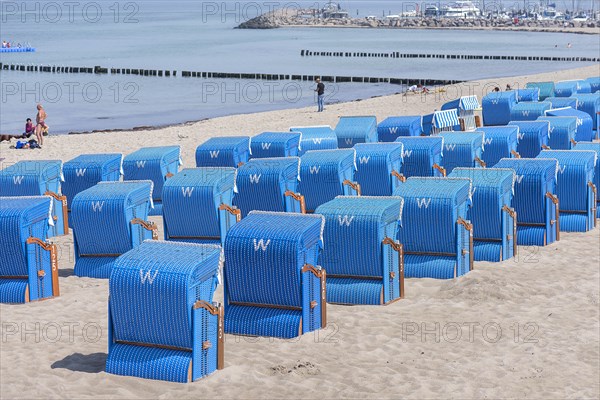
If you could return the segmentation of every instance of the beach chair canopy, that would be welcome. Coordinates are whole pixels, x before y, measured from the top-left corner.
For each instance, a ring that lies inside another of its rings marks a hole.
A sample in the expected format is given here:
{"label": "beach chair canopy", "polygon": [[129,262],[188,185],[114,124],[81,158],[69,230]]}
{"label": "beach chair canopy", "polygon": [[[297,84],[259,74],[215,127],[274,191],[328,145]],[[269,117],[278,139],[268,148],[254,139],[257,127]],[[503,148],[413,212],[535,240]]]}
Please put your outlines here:
{"label": "beach chair canopy", "polygon": [[443,154],[444,140],[443,136],[433,136],[429,137],[399,137],[396,142],[402,143],[404,147],[403,154],[403,163],[401,173],[404,177],[419,176],[442,176],[446,173],[443,167]]}
{"label": "beach chair canopy", "polygon": [[479,131],[474,132],[443,132],[439,135],[444,138],[444,167],[449,174],[455,167],[485,167],[482,157],[484,150],[484,133]]}
{"label": "beach chair canopy", "polygon": [[506,126],[484,127],[478,128],[477,132],[482,132],[484,135],[484,150],[482,155],[482,159],[485,163],[487,167],[493,167],[500,159],[505,158],[519,157],[520,156],[517,151],[518,147],[519,133],[519,126],[508,125]]}
{"label": "beach chair canopy", "polygon": [[565,150],[572,149],[575,144],[575,137],[577,130],[577,117],[573,116],[546,116],[537,118],[540,121],[547,121],[549,124],[549,135],[548,146],[554,150]]}
{"label": "beach chair canopy", "polygon": [[577,130],[574,138],[576,142],[582,141],[591,142],[595,137],[593,130],[593,121],[591,117],[585,112],[569,107],[563,108],[546,110],[546,116],[552,116],[559,117],[564,116],[577,118]]}
{"label": "beach chair canopy", "polygon": [[482,110],[483,122],[485,126],[506,125],[511,119],[511,111],[515,104],[517,104],[517,98],[516,91],[506,91],[504,92],[491,92],[482,99]]}
{"label": "beach chair canopy", "polygon": [[595,93],[600,90],[600,76],[596,77],[591,77],[586,79],[590,86],[591,93]]}
{"label": "beach chair canopy", "polygon": [[[593,183],[596,189],[596,197],[597,201],[596,208],[596,216],[600,219],[600,207],[597,206],[600,205],[600,196],[598,195],[598,191],[600,187],[600,162],[597,158],[594,174],[594,178]],[[574,150],[588,150],[595,151],[598,157],[600,157],[600,143],[596,142],[579,142],[574,148]]]}
{"label": "beach chair canopy", "polygon": [[248,161],[251,153],[250,148],[250,136],[233,136],[229,137],[217,137],[211,138],[196,148],[196,167],[232,167],[236,168]]}
{"label": "beach chair canopy", "polygon": [[550,97],[545,100],[545,101],[550,102],[552,105],[552,109],[568,107],[573,107],[571,108],[577,109],[578,101],[576,97]]}
{"label": "beach chair canopy", "polygon": [[578,85],[577,81],[560,81],[555,84],[555,97],[570,97],[578,93],[578,89],[579,85]]}
{"label": "beach chair canopy", "polygon": [[302,133],[298,156],[302,156],[306,151],[315,150],[321,150],[338,149],[338,139],[334,130],[328,125],[321,126],[294,127],[290,128],[290,131]]}
{"label": "beach chair canopy", "polygon": [[526,84],[526,88],[535,88],[539,89],[539,100],[544,101],[546,98],[555,96],[554,90],[555,86],[554,82],[529,82]]}
{"label": "beach chair canopy", "polygon": [[377,130],[379,142],[392,142],[401,136],[420,136],[422,132],[422,116],[402,116],[400,117],[391,117],[387,118],[379,124]]}
{"label": "beach chair canopy", "polygon": [[294,157],[297,157],[299,152],[299,148],[301,140],[301,132],[264,132],[253,137],[251,141],[252,158]]}
{"label": "beach chair canopy", "polygon": [[527,102],[535,102],[540,101],[540,89],[536,87],[537,88],[532,88],[518,89],[516,90],[517,94],[517,101],[520,102],[526,101]]}
{"label": "beach chair canopy", "polygon": [[403,153],[403,145],[399,142],[391,143],[364,143],[355,145],[357,165],[357,169],[355,173],[355,180],[361,186],[361,195],[374,196],[387,196],[391,195],[394,189],[400,182],[404,178],[401,176]]}
{"label": "beach chair canopy", "polygon": [[552,105],[550,102],[543,101],[545,102],[521,102],[514,105],[511,110],[511,120],[516,121],[521,121],[535,120],[539,117],[545,115],[545,111],[551,109]]}
{"label": "beach chair canopy", "polygon": [[338,124],[336,125],[335,132],[338,139],[338,148],[350,148],[359,143],[364,143],[377,142],[377,120],[375,116],[344,116],[339,118]]}
{"label": "beach chair canopy", "polygon": [[594,124],[593,127],[594,130],[598,130],[600,117],[600,93],[596,93],[594,94],[578,94],[574,96],[578,100],[577,109],[585,112],[589,114]]}
{"label": "beach chair canopy", "polygon": [[433,119],[433,127],[439,129],[444,129],[448,128],[455,129],[460,129],[460,122],[458,118],[458,114],[456,109],[449,109],[451,110],[438,111],[434,112]]}

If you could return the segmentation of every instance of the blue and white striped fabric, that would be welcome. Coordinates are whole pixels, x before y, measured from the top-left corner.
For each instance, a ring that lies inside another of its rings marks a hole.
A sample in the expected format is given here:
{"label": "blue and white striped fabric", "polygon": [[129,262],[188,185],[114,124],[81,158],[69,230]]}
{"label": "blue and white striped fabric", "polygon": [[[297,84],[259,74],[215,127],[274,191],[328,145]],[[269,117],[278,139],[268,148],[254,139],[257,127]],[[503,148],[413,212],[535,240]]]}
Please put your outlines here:
{"label": "blue and white striped fabric", "polygon": [[444,139],[444,167],[449,174],[455,167],[485,167],[482,157],[484,150],[484,133],[480,131],[468,133],[464,132],[444,132],[439,135]]}
{"label": "blue and white striped fabric", "polygon": [[226,207],[232,207],[232,201],[235,184],[236,169],[232,168],[216,167],[185,169],[167,181],[163,189],[163,211],[165,240],[211,244],[218,244],[223,243],[228,230],[237,220],[236,216],[228,211]]}
{"label": "blue and white striped fabric", "polygon": [[517,101],[520,102],[536,102],[540,101],[540,89],[538,88],[527,88],[523,89],[518,89],[516,90],[517,94]]}
{"label": "blue and white striped fabric", "polygon": [[[596,199],[597,197],[596,212],[597,218],[600,218],[600,207],[598,207],[600,204],[600,197],[598,192],[600,189],[600,161],[597,161],[596,164],[593,183],[596,189]],[[600,143],[596,142],[591,143],[587,142],[587,143],[580,142],[575,146],[574,150],[588,150],[595,151],[598,157],[600,157]]]}
{"label": "blue and white striped fabric", "polygon": [[594,172],[597,162],[597,152],[590,150],[543,150],[537,158],[548,158],[558,160],[558,168],[556,193],[560,201],[559,205],[560,219],[560,230],[570,232],[585,232],[594,228],[596,217],[596,190],[593,184]]}
{"label": "blue and white striped fabric", "polygon": [[443,168],[443,154],[444,140],[442,136],[433,136],[429,137],[399,137],[396,142],[402,143],[404,147],[403,154],[403,164],[400,173],[406,177],[419,176],[444,176],[445,172]]}
{"label": "blue and white striped fabric", "polygon": [[73,200],[71,213],[73,225],[75,252],[75,262],[74,273],[78,276],[98,278],[108,278],[115,260],[119,256],[136,247],[145,240],[153,237],[153,224],[147,222],[148,214],[152,199],[152,181],[127,181],[125,182],[102,182],[77,194]]}
{"label": "blue and white striped fabric", "polygon": [[554,92],[556,97],[570,97],[578,93],[578,83],[575,81],[560,81],[555,84]]}
{"label": "blue and white striped fabric", "polygon": [[515,126],[519,128],[517,151],[522,158],[535,158],[543,148],[548,146],[550,125],[548,121],[538,121],[510,121],[508,125],[511,126]]}
{"label": "blue and white striped fabric", "polygon": [[150,147],[142,148],[126,156],[123,161],[123,169],[124,173],[123,178],[126,181],[149,180],[153,181],[153,199],[154,207],[150,209],[149,215],[162,215],[162,194],[163,186],[166,180],[177,173],[182,163],[180,153],[180,146],[164,146],[162,147]]}
{"label": "blue and white striped fabric", "polygon": [[473,205],[468,211],[467,218],[473,223],[474,249],[474,257],[476,261],[484,261],[497,262],[509,259],[515,255],[516,215],[511,208],[514,187],[515,173],[513,169],[481,168],[455,168],[449,177],[459,177],[472,179],[473,185],[472,193]]}
{"label": "blue and white striped fabric", "polygon": [[589,114],[593,121],[593,129],[598,131],[600,123],[600,93],[596,93],[592,94],[578,94],[574,96],[578,101],[577,109],[585,112]]}
{"label": "blue and white striped fabric", "polygon": [[505,92],[491,92],[482,99],[482,110],[483,122],[485,126],[506,125],[511,121],[511,111],[515,104],[517,104],[517,98],[516,91],[507,91]]}
{"label": "blue and white striped fabric", "polygon": [[324,125],[322,126],[316,126],[294,127],[290,128],[290,131],[295,132],[300,132],[302,136],[301,137],[299,156],[302,156],[306,151],[315,150],[321,150],[338,149],[338,140],[335,131],[328,125]]}
{"label": "blue and white striped fabric", "polygon": [[378,305],[388,303],[397,299],[404,295],[401,289],[403,282],[402,254],[395,250],[399,245],[396,239],[399,224],[402,215],[403,199],[399,197],[370,197],[341,196],[318,207],[316,213],[325,216],[324,242],[327,244],[322,253],[321,264],[327,272],[327,293],[329,303]]}
{"label": "blue and white striped fabric", "polygon": [[106,373],[177,382],[189,382],[203,377],[217,370],[218,354],[222,349],[222,332],[219,308],[212,303],[217,281],[221,251],[221,246],[151,241],[146,241],[137,248],[126,253],[116,260],[109,281],[109,334]]}
{"label": "blue and white striped fabric", "polygon": [[552,108],[554,109],[558,108],[571,107],[575,109],[577,109],[578,101],[576,97],[550,97],[545,100],[545,101],[549,102],[552,104]]}
{"label": "blue and white striped fabric", "polygon": [[377,129],[378,139],[379,142],[394,142],[399,136],[420,136],[422,132],[422,116],[402,116],[400,117],[391,117],[387,118],[379,124]]}
{"label": "blue and white striped fabric", "polygon": [[353,149],[340,149],[336,150],[309,151],[301,157],[299,191],[306,198],[306,208],[307,212],[313,212],[318,206],[327,202],[340,195],[353,195],[360,194],[355,183],[356,159],[356,151]]}
{"label": "blue and white striped fabric", "polygon": [[323,243],[324,218],[320,215],[311,215],[292,213],[277,213],[253,211],[230,230],[225,240],[224,294],[227,318],[225,322],[225,332],[234,334],[291,338],[326,326],[325,311],[326,304],[324,271],[317,264]]}
{"label": "blue and white striped fabric", "polygon": [[462,110],[467,111],[471,111],[476,110],[480,108],[480,105],[478,99],[476,95],[472,95],[468,96],[463,96],[460,98],[459,109]]}
{"label": "blue and white striped fabric", "polygon": [[435,111],[433,117],[433,123],[434,133],[438,133],[441,131],[445,131],[460,130],[460,123],[456,109],[449,109],[451,110]]}
{"label": "blue and white striped fabric", "polygon": [[568,150],[573,148],[576,143],[575,140],[575,136],[577,132],[577,117],[565,116],[547,116],[543,117],[539,117],[537,121],[545,121],[549,122],[549,135],[548,146],[554,150]]}
{"label": "blue and white striped fabric", "polygon": [[552,106],[550,102],[521,102],[514,105],[511,110],[511,120],[516,121],[532,121],[536,120],[539,116],[544,116],[546,111],[550,109]]}
{"label": "blue and white striped fabric", "polygon": [[237,191],[234,195],[233,203],[241,210],[242,218],[253,210],[291,212],[301,212],[301,206],[288,193],[296,194],[298,190],[299,169],[300,159],[296,156],[286,158],[272,158],[252,159],[238,169],[236,181]]}
{"label": "blue and white striped fabric", "polygon": [[558,240],[558,199],[556,195],[556,186],[558,163],[557,159],[537,159],[527,158],[514,159],[502,159],[494,168],[509,168],[515,170],[516,175],[515,182],[515,191],[513,199],[513,207],[517,213],[517,244],[527,246],[544,246]]}
{"label": "blue and white striped fabric", "polygon": [[51,198],[46,196],[20,196],[16,197],[0,197],[0,234],[2,246],[0,253],[0,303],[22,303],[49,298],[58,295],[58,270],[56,249],[45,242],[47,235],[52,205]]}
{"label": "blue and white striped fabric", "polygon": [[251,141],[252,158],[264,158],[287,157],[297,157],[299,154],[299,148],[301,140],[301,133],[297,132],[264,132],[253,137]]}
{"label": "blue and white striped fabric", "polygon": [[554,82],[529,82],[526,84],[526,88],[535,88],[539,89],[539,100],[542,101],[546,100],[549,97],[554,97],[555,95],[554,90],[555,86]]}
{"label": "blue and white striped fabric", "polygon": [[61,195],[61,181],[63,180],[62,167],[62,161],[58,160],[52,160],[48,161],[20,161],[7,167],[0,171],[0,194],[3,196],[38,196],[47,195],[51,197],[53,202],[52,213],[53,220],[49,227],[48,236],[50,237],[68,234],[68,220],[66,198]]}
{"label": "blue and white striped fabric", "polygon": [[600,76],[596,76],[598,77],[591,77],[586,79],[586,80],[590,86],[591,93],[595,93],[599,91],[600,89]]}
{"label": "blue and white striped fabric", "polygon": [[564,116],[577,118],[577,128],[574,140],[577,142],[583,141],[588,142],[594,141],[595,137],[593,130],[593,121],[591,117],[586,113],[582,111],[574,109],[570,107],[565,107],[567,108],[553,109],[546,111],[546,116],[552,116],[559,117]]}
{"label": "blue and white striped fabric", "polygon": [[366,143],[377,142],[377,120],[375,116],[344,116],[339,118],[338,124],[336,126],[335,131],[338,141],[338,148],[350,148],[359,143]]}
{"label": "blue and white striped fabric", "polygon": [[249,161],[250,155],[250,136],[233,136],[231,137],[217,137],[211,138],[196,148],[196,167],[231,167],[236,168]]}
{"label": "blue and white striped fabric", "polygon": [[472,269],[471,258],[472,230],[466,221],[467,211],[471,204],[471,180],[463,178],[434,178],[414,177],[409,179],[394,191],[394,196],[405,198],[401,224],[398,235],[399,242],[403,244],[405,252],[405,277],[425,277],[447,279],[466,274]]}
{"label": "blue and white striped fabric", "polygon": [[482,159],[488,167],[493,167],[501,158],[508,158],[519,157],[517,150],[518,146],[519,130],[519,126],[509,125],[502,127],[498,126],[494,127],[481,127],[476,131],[484,133],[484,146],[485,150],[483,153]]}
{"label": "blue and white striped fabric", "polygon": [[67,198],[67,203],[69,211],[71,210],[71,204],[76,194],[95,185],[99,182],[106,181],[119,181],[122,174],[122,154],[84,154],[64,163],[63,167],[64,181],[62,184],[62,192]]}
{"label": "blue and white striped fabric", "polygon": [[392,143],[364,143],[355,145],[357,164],[357,169],[355,173],[355,180],[361,186],[361,195],[374,196],[390,196],[398,185],[403,177],[399,174],[402,169],[402,161],[403,147],[402,143],[396,142]]}

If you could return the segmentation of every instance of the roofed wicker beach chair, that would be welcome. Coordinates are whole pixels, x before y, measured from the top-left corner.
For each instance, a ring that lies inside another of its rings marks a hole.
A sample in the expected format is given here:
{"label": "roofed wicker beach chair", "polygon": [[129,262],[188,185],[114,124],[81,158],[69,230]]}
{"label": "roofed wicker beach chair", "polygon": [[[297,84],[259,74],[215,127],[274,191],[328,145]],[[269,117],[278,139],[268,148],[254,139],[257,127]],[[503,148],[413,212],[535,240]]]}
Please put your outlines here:
{"label": "roofed wicker beach chair", "polygon": [[124,181],[146,180],[150,180],[154,183],[153,190],[153,201],[154,207],[150,209],[149,215],[162,215],[162,195],[164,182],[179,172],[179,167],[183,164],[180,155],[180,146],[166,146],[162,147],[150,147],[142,148],[126,156],[123,161]]}
{"label": "roofed wicker beach chair", "polygon": [[422,116],[399,116],[397,117],[390,117],[380,122],[377,128],[378,140],[380,142],[394,142],[399,136],[421,136],[422,132]]}
{"label": "roofed wicker beach chair", "polygon": [[517,153],[524,158],[534,158],[539,154],[542,149],[548,149],[549,135],[550,126],[548,121],[510,121],[508,126],[515,126],[519,129],[517,149]]}
{"label": "roofed wicker beach chair", "polygon": [[511,113],[510,117],[512,121],[532,121],[536,120],[539,116],[544,116],[546,111],[552,108],[552,104],[549,102],[535,102],[521,102],[514,105],[511,109]]}
{"label": "roofed wicker beach chair", "polygon": [[355,145],[357,164],[357,169],[354,176],[355,181],[360,185],[362,195],[375,196],[390,196],[397,185],[406,178],[400,172],[402,169],[402,161],[403,145],[399,142],[394,142],[390,143],[364,143]]}
{"label": "roofed wicker beach chair", "polygon": [[593,122],[593,129],[598,131],[600,123],[600,93],[596,93],[592,94],[578,94],[574,96],[578,100],[577,109],[586,112],[592,118]]}
{"label": "roofed wicker beach chair", "polygon": [[482,159],[488,167],[493,167],[501,158],[521,158],[517,150],[518,146],[519,130],[518,126],[509,125],[507,126],[499,126],[478,128],[478,132],[484,132],[484,142],[485,150],[482,155]]}
{"label": "roofed wicker beach chair", "polygon": [[184,169],[175,176],[167,181],[163,189],[163,208],[164,234],[165,240],[210,244],[223,244],[226,234],[230,227],[241,219],[241,212],[232,205],[235,183],[236,170],[233,168],[208,167],[200,168]]}
{"label": "roofed wicker beach chair", "polygon": [[318,207],[316,213],[325,216],[324,242],[328,245],[324,248],[321,258],[322,267],[327,271],[327,294],[329,303],[350,304],[366,304],[375,305],[388,304],[404,297],[404,274],[402,245],[396,240],[398,229],[402,216],[403,199],[399,197],[370,197],[341,196]]}
{"label": "roofed wicker beach chair", "polygon": [[577,98],[573,97],[550,97],[545,100],[545,101],[549,102],[552,104],[552,108],[554,109],[559,108],[570,107],[576,109],[577,109],[578,102]]}
{"label": "roofed wicker beach chair", "polygon": [[340,195],[361,195],[361,188],[359,184],[355,182],[356,160],[356,151],[353,149],[339,149],[335,150],[309,151],[301,157],[299,190],[305,197],[306,201],[306,211],[311,214],[318,206],[327,202]]}
{"label": "roofed wicker beach chair", "polygon": [[400,174],[407,178],[414,176],[433,176],[441,177],[446,175],[446,170],[442,167],[443,161],[443,156],[444,138],[441,136],[432,136],[430,137],[399,137],[396,142],[402,143],[404,147],[403,154],[403,162]]}
{"label": "roofed wicker beach chair", "polygon": [[155,241],[146,241],[137,248],[126,253],[115,261],[109,280],[108,356],[106,363],[106,372],[113,374],[184,383],[193,381],[208,375],[224,366],[223,308],[212,300],[217,284],[221,246]]}
{"label": "roofed wicker beach chair", "polygon": [[322,236],[324,225],[324,218],[320,215],[309,215],[293,213],[278,213],[253,211],[229,231],[225,241],[224,292],[226,315],[225,332],[238,335],[269,336],[284,338],[293,338],[326,326],[326,279],[325,270],[316,265],[323,245]]}
{"label": "roofed wicker beach chair", "polygon": [[241,216],[244,217],[253,210],[289,212],[304,213],[306,209],[304,197],[298,193],[298,188],[300,157],[288,157],[286,158],[272,158],[252,159],[238,169],[236,178],[237,192],[234,196],[233,203],[241,212]]}
{"label": "roofed wicker beach chair", "polygon": [[338,149],[338,140],[335,131],[328,125],[324,125],[322,126],[316,126],[294,127],[290,128],[290,131],[294,132],[298,132],[302,133],[298,156],[302,156],[306,152],[312,150],[323,150]]}
{"label": "roofed wicker beach chair", "polygon": [[445,110],[456,109],[458,113],[460,125],[460,131],[473,131],[480,126],[481,121],[476,121],[476,112],[482,110],[476,95],[470,95],[468,96],[462,96],[459,98],[446,103],[442,105],[441,110]]}
{"label": "roofed wicker beach chair", "polygon": [[553,117],[577,117],[577,126],[574,139],[577,143],[581,141],[590,142],[594,140],[596,135],[594,134],[593,127],[593,120],[587,113],[570,107],[553,109],[546,111],[546,116]]}
{"label": "roofed wicker beach chair", "polygon": [[517,103],[517,98],[516,91],[507,91],[503,92],[491,92],[482,99],[482,109],[483,121],[485,126],[506,125],[511,121],[511,110]]}
{"label": "roofed wicker beach chair", "polygon": [[0,303],[24,303],[59,296],[58,263],[56,245],[46,242],[49,223],[52,218],[52,199],[47,196],[21,196],[17,197],[0,197],[0,234],[2,238],[2,251],[0,251]]}
{"label": "roofed wicker beach chair", "polygon": [[[119,154],[84,154],[64,163],[63,167],[64,181],[62,184],[62,192],[67,198],[67,207],[70,214],[72,202],[76,194],[93,186],[100,182],[111,181],[119,181],[123,173],[122,166],[123,155]],[[70,218],[68,226],[72,226]]]}
{"label": "roofed wicker beach chair", "polygon": [[518,216],[517,227],[517,244],[528,246],[544,246],[560,239],[558,218],[559,200],[556,194],[556,186],[558,163],[557,159],[502,159],[494,168],[509,168],[515,170],[516,175],[515,182],[515,190],[512,204]]}
{"label": "roofed wicker beach chair", "polygon": [[239,136],[235,137],[213,137],[197,147],[196,152],[196,167],[231,167],[236,168],[248,162],[251,154],[250,147],[250,136]]}
{"label": "roofed wicker beach chair", "polygon": [[586,79],[586,80],[590,85],[590,87],[591,93],[595,93],[600,90],[600,76],[596,76],[598,77],[591,77]]}
{"label": "roofed wicker beach chair", "polygon": [[[597,202],[596,204],[597,218],[600,218],[600,197],[598,193],[600,186],[600,161],[597,161],[596,164],[593,183],[596,189],[596,194]],[[588,150],[595,151],[599,158],[600,156],[600,143],[580,142],[575,146],[574,150]]]}
{"label": "roofed wicker beach chair", "polygon": [[67,201],[66,197],[61,194],[62,168],[62,161],[56,160],[50,161],[20,161],[0,171],[0,193],[4,196],[37,196],[46,195],[51,197],[53,202],[52,211],[52,224],[49,225],[48,237],[59,236],[68,234],[69,230],[68,222]]}
{"label": "roofed wicker beach chair", "polygon": [[573,95],[577,94],[578,89],[578,85],[576,81],[560,81],[555,83],[554,93],[555,91],[555,97],[570,97]]}
{"label": "roofed wicker beach chair", "polygon": [[555,97],[554,89],[555,85],[554,82],[526,82],[526,88],[539,88],[539,101],[543,101],[549,97]]}
{"label": "roofed wicker beach chair", "polygon": [[301,138],[301,133],[297,132],[264,132],[255,136],[251,140],[251,144],[252,158],[264,158],[287,157],[297,157],[298,155]]}
{"label": "roofed wicker beach chair", "polygon": [[556,194],[560,200],[559,215],[561,231],[572,232],[587,232],[596,226],[597,188],[594,183],[594,172],[597,162],[597,152],[590,150],[543,150],[537,158],[548,158],[558,160],[558,168]]}
{"label": "roofed wicker beach chair", "polygon": [[516,90],[517,94],[517,102],[536,102],[540,101],[540,90],[537,86],[536,88],[530,88],[518,89]]}
{"label": "roofed wicker beach chair", "polygon": [[456,131],[460,131],[461,125],[458,115],[457,109],[449,109],[451,110],[439,111],[435,111],[433,115],[432,124],[431,135],[435,135],[444,132]]}
{"label": "roofed wicker beach chair", "polygon": [[398,240],[404,246],[405,277],[449,279],[466,274],[473,268],[473,226],[467,219],[467,211],[471,204],[471,180],[464,178],[435,178],[414,177],[409,179],[395,190],[394,195],[404,198],[402,222],[399,227]]}
{"label": "roofed wicker beach chair", "polygon": [[75,251],[75,261],[74,274],[81,277],[109,278],[112,267],[117,257],[138,246],[146,239],[157,239],[157,229],[154,223],[147,222],[149,209],[152,201],[152,181],[128,181],[126,182],[102,182],[76,195],[72,203],[72,216]]}
{"label": "roofed wicker beach chair", "polygon": [[339,118],[338,124],[336,126],[335,131],[338,141],[338,148],[350,148],[359,143],[369,143],[378,141],[377,134],[377,120],[375,116],[344,116]]}
{"label": "roofed wicker beach chair", "polygon": [[517,225],[517,214],[511,207],[514,187],[515,173],[513,169],[481,168],[455,168],[449,177],[459,177],[472,179],[473,185],[472,195],[473,205],[468,211],[467,216],[473,225],[474,249],[474,260],[479,261],[497,262],[507,260],[517,254],[517,243],[516,239]]}
{"label": "roofed wicker beach chair", "polygon": [[558,82],[566,85],[570,83],[575,83],[576,87],[576,94],[588,94],[593,93],[591,84],[587,80],[581,79],[576,80],[564,81]]}
{"label": "roofed wicker beach chair", "polygon": [[444,167],[449,174],[454,168],[461,167],[486,167],[486,163],[482,159],[484,151],[484,133],[479,131],[474,132],[445,132],[440,134],[444,139]]}
{"label": "roofed wicker beach chair", "polygon": [[577,117],[565,116],[555,117],[545,116],[538,118],[538,121],[547,121],[549,124],[549,131],[548,148],[555,150],[567,150],[571,149],[576,145],[575,136],[577,132]]}

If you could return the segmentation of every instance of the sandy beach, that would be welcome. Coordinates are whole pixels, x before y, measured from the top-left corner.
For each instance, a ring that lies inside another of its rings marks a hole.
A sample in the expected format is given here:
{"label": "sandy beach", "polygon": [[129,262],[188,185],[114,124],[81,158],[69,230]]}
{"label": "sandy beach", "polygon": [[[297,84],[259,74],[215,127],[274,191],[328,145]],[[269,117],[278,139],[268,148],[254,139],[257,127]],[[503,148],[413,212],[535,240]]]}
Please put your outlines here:
{"label": "sandy beach", "polygon": [[[500,263],[476,262],[474,271],[455,280],[407,279],[405,300],[381,307],[328,305],[328,328],[295,340],[226,336],[225,369],[192,384],[179,384],[111,375],[104,372],[107,349],[107,309],[108,281],[73,277],[73,235],[51,239],[59,245],[60,297],[47,301],[18,305],[0,304],[2,331],[0,346],[0,399],[61,398],[179,398],[226,399],[293,398],[316,399],[340,398],[481,399],[531,399],[600,399],[600,227],[588,233],[561,233],[561,241],[546,247],[520,247],[518,258]],[[376,115],[379,121],[389,116],[426,114],[460,95],[477,94],[480,99],[495,86],[524,87],[526,81],[553,81],[599,76],[600,68],[595,66],[544,74],[470,82],[446,88],[446,92],[423,95],[395,95],[327,106],[322,114],[313,107],[225,117],[153,130],[54,136],[46,137],[42,150],[12,150],[7,142],[0,143],[1,168],[22,159],[60,159],[67,161],[82,153],[120,152],[127,154],[144,146],[181,145],[184,167],[195,167],[195,147],[212,136],[254,135],[264,131],[287,131],[290,126],[336,124],[340,115]],[[162,228],[161,217],[150,217]],[[216,300],[222,301],[222,289],[218,290]]]}

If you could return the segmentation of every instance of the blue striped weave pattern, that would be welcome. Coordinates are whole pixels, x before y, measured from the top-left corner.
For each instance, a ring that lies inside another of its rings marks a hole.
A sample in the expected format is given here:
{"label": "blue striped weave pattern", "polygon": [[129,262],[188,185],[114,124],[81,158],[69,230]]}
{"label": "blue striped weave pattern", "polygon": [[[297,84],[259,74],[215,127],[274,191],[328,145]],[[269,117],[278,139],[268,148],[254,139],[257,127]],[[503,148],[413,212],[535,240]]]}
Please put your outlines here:
{"label": "blue striped weave pattern", "polygon": [[444,140],[444,167],[448,174],[455,168],[460,167],[480,167],[480,164],[474,160],[481,159],[484,151],[484,132],[477,131],[472,133],[462,132],[444,132],[439,134]]}
{"label": "blue striped weave pattern", "polygon": [[433,167],[436,164],[443,167],[443,153],[444,139],[440,136],[433,136],[429,137],[400,137],[395,141],[402,143],[404,147],[403,154],[403,163],[401,172],[405,177],[420,176],[441,176],[441,173]]}
{"label": "blue striped weave pattern", "polygon": [[400,116],[398,117],[391,117],[387,118],[379,124],[377,128],[378,140],[380,142],[394,142],[399,136],[420,136],[422,132],[422,116]]}
{"label": "blue striped weave pattern", "polygon": [[592,94],[578,94],[574,96],[578,101],[577,109],[586,112],[592,118],[593,122],[593,129],[598,131],[599,127],[600,114],[600,93],[594,93]]}
{"label": "blue striped weave pattern", "polygon": [[338,124],[336,126],[335,131],[338,141],[338,148],[350,148],[359,143],[366,143],[377,142],[377,120],[375,116],[344,116],[339,118]]}
{"label": "blue striped weave pattern", "polygon": [[593,130],[593,121],[591,117],[586,113],[582,111],[568,107],[566,108],[548,110],[546,113],[547,116],[561,117],[559,116],[576,117],[577,119],[577,128],[574,139],[577,142],[590,142],[594,140],[595,136]]}
{"label": "blue striped weave pattern", "polygon": [[338,149],[338,140],[335,132],[328,124],[323,126],[316,126],[294,127],[290,128],[290,131],[294,132],[298,132],[302,133],[299,152],[298,156],[302,156],[306,152],[312,150],[323,150]]}
{"label": "blue striped weave pattern", "polygon": [[539,121],[511,121],[507,124],[510,126],[517,126],[519,129],[517,151],[522,158],[535,158],[540,152],[544,146],[548,146],[550,125],[548,121]]}
{"label": "blue striped weave pattern", "polygon": [[252,158],[263,158],[286,157],[297,157],[301,138],[301,134],[298,132],[264,132],[255,136],[251,140],[251,144]]}
{"label": "blue striped weave pattern", "polygon": [[549,102],[541,102],[529,101],[527,102],[521,102],[516,104],[511,108],[511,112],[510,117],[512,121],[534,121],[539,117],[545,115],[545,111],[549,110],[553,105]]}
{"label": "blue striped weave pattern", "polygon": [[363,143],[355,145],[357,164],[357,169],[355,173],[355,180],[361,185],[361,194],[369,196],[390,196],[399,183],[397,177],[393,176],[392,172],[400,173],[402,169],[402,159],[403,147],[402,143],[397,142],[393,143]]}
{"label": "blue striped weave pattern", "polygon": [[568,150],[573,148],[575,144],[574,142],[577,129],[577,117],[564,116],[556,117],[545,116],[537,118],[540,121],[545,121],[549,122],[549,137],[548,146],[554,150]]}
{"label": "blue striped weave pattern", "polygon": [[248,162],[250,155],[250,136],[232,136],[230,137],[213,137],[197,147],[195,156],[197,167],[231,167],[236,168],[241,164]]}
{"label": "blue striped weave pattern", "polygon": [[554,94],[554,89],[555,85],[554,82],[526,82],[526,88],[539,88],[539,101],[543,101],[550,97],[554,97],[555,93]]}
{"label": "blue striped weave pattern", "polygon": [[477,128],[477,132],[484,132],[484,150],[482,158],[488,167],[493,167],[501,158],[510,158],[514,157],[518,147],[519,127],[517,126],[508,125],[504,127],[485,127]]}
{"label": "blue striped weave pattern", "polygon": [[[600,161],[597,161],[596,164],[593,183],[595,186],[597,193],[597,205],[596,203],[597,210],[597,217],[600,218],[600,207],[597,207],[600,203],[600,198],[598,195],[598,191],[600,187]],[[573,150],[588,150],[595,151],[599,158],[600,156],[600,143],[578,143]]]}
{"label": "blue striped weave pattern", "polygon": [[511,111],[513,107],[517,102],[516,91],[508,91],[504,92],[492,92],[482,98],[482,110],[483,122],[485,126],[506,125],[511,121]]}

